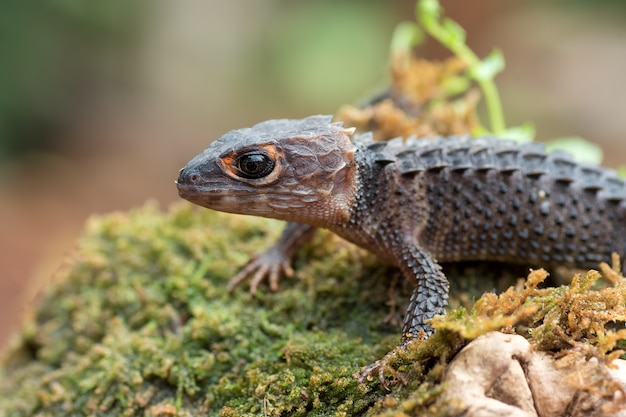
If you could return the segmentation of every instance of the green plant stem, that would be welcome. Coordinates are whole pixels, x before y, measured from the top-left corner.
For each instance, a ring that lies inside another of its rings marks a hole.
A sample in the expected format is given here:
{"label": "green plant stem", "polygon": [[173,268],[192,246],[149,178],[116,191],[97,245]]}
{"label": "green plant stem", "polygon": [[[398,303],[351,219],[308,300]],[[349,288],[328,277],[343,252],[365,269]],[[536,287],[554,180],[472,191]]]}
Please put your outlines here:
{"label": "green plant stem", "polygon": [[503,112],[501,102],[497,88],[492,80],[476,80],[482,90],[484,95],[486,104],[490,118],[492,132],[497,135],[503,134],[506,130]]}
{"label": "green plant stem", "polygon": [[481,60],[478,57],[464,42],[464,34],[462,29],[452,21],[448,21],[448,28],[444,27],[439,20],[441,8],[437,0],[422,0],[417,2],[416,7],[416,15],[417,19],[427,33],[451,51],[468,65],[468,75],[475,80],[483,92],[488,111],[490,117],[491,129],[494,134],[502,134],[506,130],[500,97],[496,86],[491,78],[486,78],[478,77],[475,71],[481,64]]}

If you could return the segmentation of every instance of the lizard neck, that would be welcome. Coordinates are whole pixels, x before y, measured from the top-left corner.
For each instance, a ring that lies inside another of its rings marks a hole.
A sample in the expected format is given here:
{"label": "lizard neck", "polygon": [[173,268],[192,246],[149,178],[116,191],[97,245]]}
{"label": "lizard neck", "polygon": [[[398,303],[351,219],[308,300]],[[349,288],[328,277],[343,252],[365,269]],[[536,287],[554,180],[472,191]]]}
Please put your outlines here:
{"label": "lizard neck", "polygon": [[[320,164],[316,169],[318,178],[313,182],[309,176],[305,178],[300,177],[302,187],[312,192],[302,195],[296,195],[286,203],[285,209],[278,210],[275,206],[273,213],[268,216],[283,220],[309,224],[313,226],[334,230],[341,225],[348,224],[353,212],[360,190],[359,170],[362,169],[359,152],[351,142],[346,141],[334,151],[336,161],[331,164]],[[291,157],[292,162],[299,159]],[[298,166],[292,165],[296,171]]]}
{"label": "lizard neck", "polygon": [[355,165],[355,175],[351,202],[349,208],[349,216],[336,223],[326,227],[343,238],[372,251],[384,259],[392,261],[386,249],[381,244],[388,236],[383,233],[391,223],[389,217],[392,214],[388,212],[390,194],[396,186],[393,169],[389,170],[384,164],[375,163],[372,152],[362,145],[357,145],[354,161]]}

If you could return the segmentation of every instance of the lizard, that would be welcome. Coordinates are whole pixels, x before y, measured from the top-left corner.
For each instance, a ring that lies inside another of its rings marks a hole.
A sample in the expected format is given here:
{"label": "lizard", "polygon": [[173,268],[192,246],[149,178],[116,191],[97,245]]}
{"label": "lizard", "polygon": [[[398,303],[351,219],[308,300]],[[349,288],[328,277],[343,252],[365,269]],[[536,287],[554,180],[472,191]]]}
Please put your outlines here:
{"label": "lizard", "polygon": [[387,362],[412,341],[427,337],[434,332],[427,321],[436,315],[444,314],[448,295],[448,283],[439,262],[483,260],[547,267],[564,266],[591,268],[611,259],[611,253],[626,254],[626,184],[613,170],[575,162],[569,154],[562,151],[548,153],[540,143],[519,144],[493,137],[472,138],[465,136],[395,139],[385,142],[374,142],[371,134],[360,134],[327,116],[312,116],[307,118],[270,120],[226,133],[188,163],[180,172],[176,182],[180,197],[198,205],[220,211],[274,218],[289,222],[277,244],[264,254],[252,259],[231,282],[229,290],[250,276],[252,294],[263,280],[269,279],[270,288],[276,291],[280,274],[293,275],[290,262],[293,255],[313,234],[317,228],[324,228],[367,250],[400,269],[403,276],[416,284],[406,311],[399,346],[355,375],[360,382],[376,371],[383,385]]}

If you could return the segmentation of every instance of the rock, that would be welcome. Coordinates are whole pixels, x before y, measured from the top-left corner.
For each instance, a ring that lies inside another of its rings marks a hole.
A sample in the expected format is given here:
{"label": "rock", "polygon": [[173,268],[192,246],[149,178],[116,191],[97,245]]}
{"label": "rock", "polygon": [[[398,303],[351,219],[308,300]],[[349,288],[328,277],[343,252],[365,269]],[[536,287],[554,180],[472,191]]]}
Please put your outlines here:
{"label": "rock", "polygon": [[[492,332],[476,339],[463,349],[452,361],[444,377],[446,388],[441,400],[469,417],[509,416],[513,417],[600,416],[626,417],[625,399],[623,394],[626,390],[626,360],[614,360],[610,368],[594,359],[587,361],[582,357],[575,362],[568,362],[568,366],[558,366],[556,359],[546,352],[535,351],[527,340],[521,336]],[[590,365],[613,381],[604,380],[602,387],[613,387],[615,391],[603,396],[598,395],[592,381],[580,380],[591,375],[578,369],[591,369]],[[572,376],[577,378],[574,384]]]}

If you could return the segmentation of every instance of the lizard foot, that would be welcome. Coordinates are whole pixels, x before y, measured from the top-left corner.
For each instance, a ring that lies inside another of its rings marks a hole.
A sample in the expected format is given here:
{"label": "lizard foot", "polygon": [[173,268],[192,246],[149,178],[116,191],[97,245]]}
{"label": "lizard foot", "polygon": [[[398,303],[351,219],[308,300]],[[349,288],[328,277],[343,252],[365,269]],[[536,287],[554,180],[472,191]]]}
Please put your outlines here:
{"label": "lizard foot", "polygon": [[291,260],[281,249],[274,247],[267,251],[257,255],[250,259],[240,272],[229,282],[228,291],[232,292],[236,286],[251,276],[250,287],[250,294],[255,294],[261,282],[268,280],[271,291],[277,291],[280,277],[283,275],[289,278],[293,278],[294,272],[290,264]]}
{"label": "lizard foot", "polygon": [[404,385],[408,384],[406,378],[389,364],[389,362],[398,357],[399,353],[403,352],[407,349],[404,344],[401,344],[388,353],[382,358],[371,364],[363,367],[360,372],[353,374],[353,377],[357,379],[359,383],[362,383],[369,379],[371,375],[377,375],[382,386],[387,390],[389,390],[388,386],[389,382],[384,375],[391,374],[393,381],[397,381]]}

